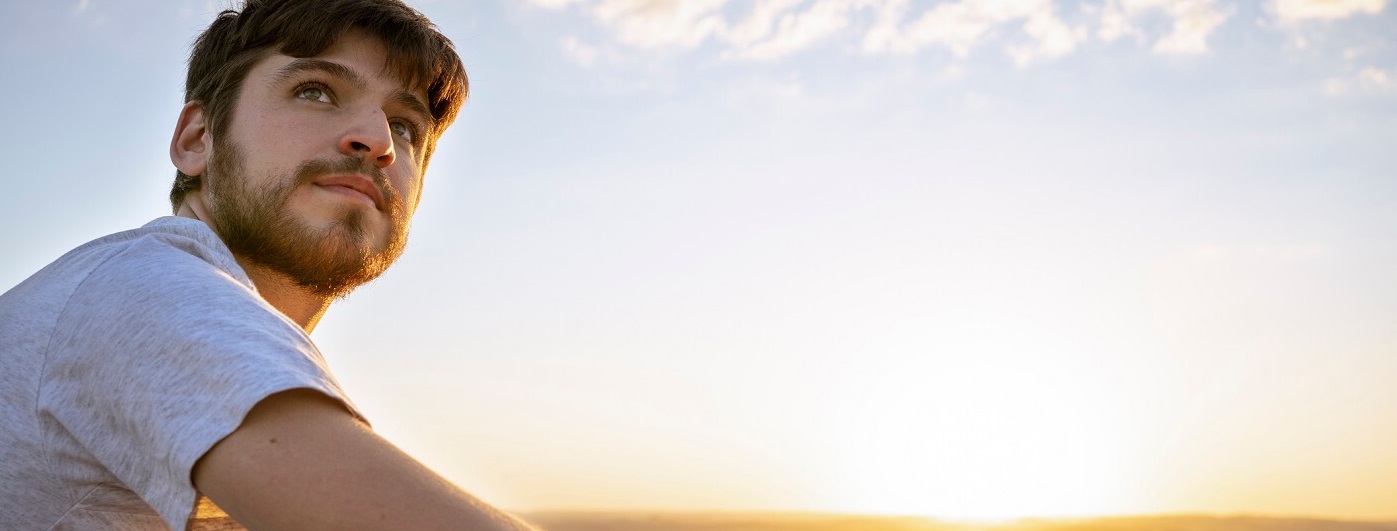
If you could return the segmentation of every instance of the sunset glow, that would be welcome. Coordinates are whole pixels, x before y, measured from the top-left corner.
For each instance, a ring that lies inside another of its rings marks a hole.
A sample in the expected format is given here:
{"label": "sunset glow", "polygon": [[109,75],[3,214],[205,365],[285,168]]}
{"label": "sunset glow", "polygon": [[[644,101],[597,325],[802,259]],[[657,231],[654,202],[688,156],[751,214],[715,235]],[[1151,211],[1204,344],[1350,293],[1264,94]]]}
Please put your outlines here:
{"label": "sunset glow", "polygon": [[[969,0],[439,1],[411,1],[455,41],[471,75],[471,99],[434,154],[406,255],[386,275],[330,310],[313,336],[342,383],[379,432],[474,494],[506,508],[546,511],[802,511],[933,516],[953,520],[1186,513],[1397,519],[1397,177],[1397,9],[1384,0]],[[223,3],[90,1],[12,4],[0,24],[0,89],[8,98],[1,141],[15,154],[0,214],[0,288],[7,289],[76,244],[168,213],[169,132],[179,111],[185,49]]]}

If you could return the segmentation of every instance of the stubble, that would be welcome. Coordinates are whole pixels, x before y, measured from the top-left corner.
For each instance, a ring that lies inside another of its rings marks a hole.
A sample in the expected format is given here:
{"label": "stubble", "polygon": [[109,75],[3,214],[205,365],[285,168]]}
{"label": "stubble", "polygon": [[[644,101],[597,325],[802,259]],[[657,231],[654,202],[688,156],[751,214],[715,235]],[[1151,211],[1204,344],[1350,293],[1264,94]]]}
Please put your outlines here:
{"label": "stubble", "polygon": [[[370,162],[351,157],[335,161],[312,160],[301,163],[290,176],[279,176],[260,188],[253,187],[243,169],[244,154],[238,145],[230,141],[217,142],[205,181],[211,188],[210,212],[219,235],[235,256],[284,274],[299,285],[319,295],[336,298],[346,295],[356,287],[377,278],[402,254],[407,242],[408,221],[400,196],[389,184],[382,171]],[[390,223],[386,235],[371,234],[370,212],[347,204],[336,213],[337,221],[325,230],[312,227],[287,207],[298,189],[308,186],[322,174],[358,172],[370,176],[383,197]]]}

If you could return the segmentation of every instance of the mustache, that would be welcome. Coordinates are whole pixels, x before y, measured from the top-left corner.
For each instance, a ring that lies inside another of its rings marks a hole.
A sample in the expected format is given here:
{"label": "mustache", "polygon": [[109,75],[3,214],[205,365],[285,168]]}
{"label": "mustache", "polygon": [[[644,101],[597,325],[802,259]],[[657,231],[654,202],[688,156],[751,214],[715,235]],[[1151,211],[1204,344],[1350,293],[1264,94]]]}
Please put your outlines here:
{"label": "mustache", "polygon": [[298,165],[295,171],[295,179],[297,185],[309,184],[322,175],[330,174],[357,173],[367,176],[378,190],[385,201],[396,208],[399,203],[399,195],[388,180],[386,173],[372,161],[356,157],[346,157],[341,159],[329,160],[320,159],[305,161]]}

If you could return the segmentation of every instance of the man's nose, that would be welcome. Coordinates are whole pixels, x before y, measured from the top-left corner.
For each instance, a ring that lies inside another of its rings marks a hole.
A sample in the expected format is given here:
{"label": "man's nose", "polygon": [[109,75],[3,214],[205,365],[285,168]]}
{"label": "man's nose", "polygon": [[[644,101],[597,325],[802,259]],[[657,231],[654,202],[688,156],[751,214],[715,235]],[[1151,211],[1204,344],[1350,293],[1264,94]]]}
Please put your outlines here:
{"label": "man's nose", "polygon": [[395,152],[392,134],[385,114],[377,109],[361,113],[342,137],[339,144],[340,151],[345,155],[368,159],[372,159],[378,168],[387,168],[395,161]]}

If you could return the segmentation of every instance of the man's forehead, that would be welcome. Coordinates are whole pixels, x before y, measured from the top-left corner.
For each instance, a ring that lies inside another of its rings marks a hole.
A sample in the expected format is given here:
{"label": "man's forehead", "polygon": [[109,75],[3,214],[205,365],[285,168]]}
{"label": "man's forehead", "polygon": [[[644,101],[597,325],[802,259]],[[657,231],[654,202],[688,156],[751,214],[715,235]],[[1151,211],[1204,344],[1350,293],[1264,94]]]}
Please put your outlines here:
{"label": "man's forehead", "polygon": [[430,76],[416,71],[414,61],[406,57],[395,57],[385,43],[383,39],[356,28],[346,30],[328,46],[313,56],[296,58],[309,58],[326,60],[343,64],[349,63],[363,75],[371,75],[391,80],[404,90],[425,92],[430,81]]}

